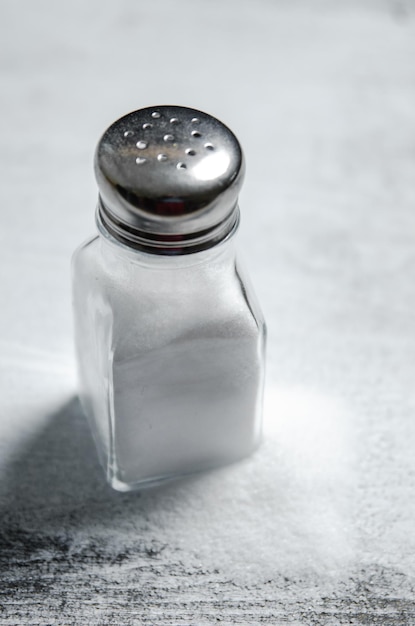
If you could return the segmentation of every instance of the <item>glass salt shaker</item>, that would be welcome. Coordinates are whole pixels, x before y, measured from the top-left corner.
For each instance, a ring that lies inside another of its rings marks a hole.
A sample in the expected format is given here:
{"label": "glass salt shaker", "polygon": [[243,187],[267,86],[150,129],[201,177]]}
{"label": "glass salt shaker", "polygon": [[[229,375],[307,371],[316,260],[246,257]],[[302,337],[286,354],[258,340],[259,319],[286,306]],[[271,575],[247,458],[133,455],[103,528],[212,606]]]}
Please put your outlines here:
{"label": "glass salt shaker", "polygon": [[125,492],[235,461],[253,452],[260,442],[265,338],[265,322],[246,275],[235,255],[234,238],[239,222],[238,194],[244,175],[244,157],[237,138],[224,124],[204,112],[177,106],[158,106],[134,111],[112,124],[100,139],[95,156],[95,172],[100,191],[96,219],[99,233],[76,250],[73,259],[73,286],[76,347],[80,382],[80,398],[94,436],[101,461],[111,487]]}

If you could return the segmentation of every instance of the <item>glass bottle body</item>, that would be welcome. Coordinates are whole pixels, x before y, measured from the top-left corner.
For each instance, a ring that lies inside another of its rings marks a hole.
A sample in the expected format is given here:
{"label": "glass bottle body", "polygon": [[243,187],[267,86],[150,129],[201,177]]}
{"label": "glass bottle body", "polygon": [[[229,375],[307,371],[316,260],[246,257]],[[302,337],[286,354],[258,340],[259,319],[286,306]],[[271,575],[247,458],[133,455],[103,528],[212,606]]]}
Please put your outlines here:
{"label": "glass bottle body", "polygon": [[76,347],[79,371],[81,401],[89,421],[108,481],[115,489],[126,491],[232,462],[250,454],[260,442],[264,364],[265,324],[251,288],[235,256],[233,237],[203,252],[174,256],[148,254],[128,248],[102,231],[100,235],[88,241],[75,252],[73,260],[73,285]]}

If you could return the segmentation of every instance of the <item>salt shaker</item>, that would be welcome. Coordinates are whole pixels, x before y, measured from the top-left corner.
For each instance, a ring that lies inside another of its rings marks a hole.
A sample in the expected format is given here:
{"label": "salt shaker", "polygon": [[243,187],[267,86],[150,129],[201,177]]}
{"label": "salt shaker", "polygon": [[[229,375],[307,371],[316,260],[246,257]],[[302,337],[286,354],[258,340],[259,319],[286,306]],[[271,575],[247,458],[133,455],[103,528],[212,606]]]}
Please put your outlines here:
{"label": "salt shaker", "polygon": [[81,246],[73,256],[73,286],[75,338],[80,384],[80,398],[94,436],[102,465],[111,487],[125,492],[235,461],[249,455],[260,442],[265,338],[265,324],[253,291],[235,254],[234,238],[239,222],[238,194],[244,175],[244,157],[236,136],[220,121],[202,111],[176,106],[157,106],[134,111],[112,124],[100,139],[95,155],[95,171],[100,192],[96,216],[98,234]]}

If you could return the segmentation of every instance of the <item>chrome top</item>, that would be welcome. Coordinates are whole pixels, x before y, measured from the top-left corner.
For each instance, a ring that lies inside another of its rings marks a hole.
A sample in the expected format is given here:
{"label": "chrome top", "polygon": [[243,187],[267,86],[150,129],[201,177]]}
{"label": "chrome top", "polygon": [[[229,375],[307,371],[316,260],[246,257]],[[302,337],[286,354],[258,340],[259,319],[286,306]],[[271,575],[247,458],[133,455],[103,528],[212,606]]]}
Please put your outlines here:
{"label": "chrome top", "polygon": [[95,169],[100,194],[98,213],[100,221],[113,236],[130,246],[159,254],[182,254],[205,249],[224,239],[237,224],[239,215],[237,200],[244,173],[244,159],[240,145],[234,134],[219,120],[198,110],[176,106],[155,106],[132,112],[113,123],[103,135],[96,150]]}

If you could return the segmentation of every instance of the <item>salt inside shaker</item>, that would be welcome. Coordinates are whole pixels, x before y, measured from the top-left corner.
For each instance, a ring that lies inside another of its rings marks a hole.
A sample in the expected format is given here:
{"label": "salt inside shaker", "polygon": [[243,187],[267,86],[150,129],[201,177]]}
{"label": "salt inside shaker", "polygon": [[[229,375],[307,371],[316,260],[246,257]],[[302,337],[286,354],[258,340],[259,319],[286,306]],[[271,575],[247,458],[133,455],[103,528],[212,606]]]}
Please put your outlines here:
{"label": "salt inside shaker", "polygon": [[235,254],[234,238],[239,222],[238,194],[244,175],[244,157],[237,138],[223,123],[203,112],[179,106],[157,106],[134,111],[112,124],[101,138],[96,151],[95,170],[100,193],[96,215],[98,234],[78,248],[73,257],[73,282],[75,338],[80,384],[80,398],[89,422],[108,481],[116,490],[127,491],[235,461],[249,455],[260,442],[265,338],[265,324],[254,294]]}

